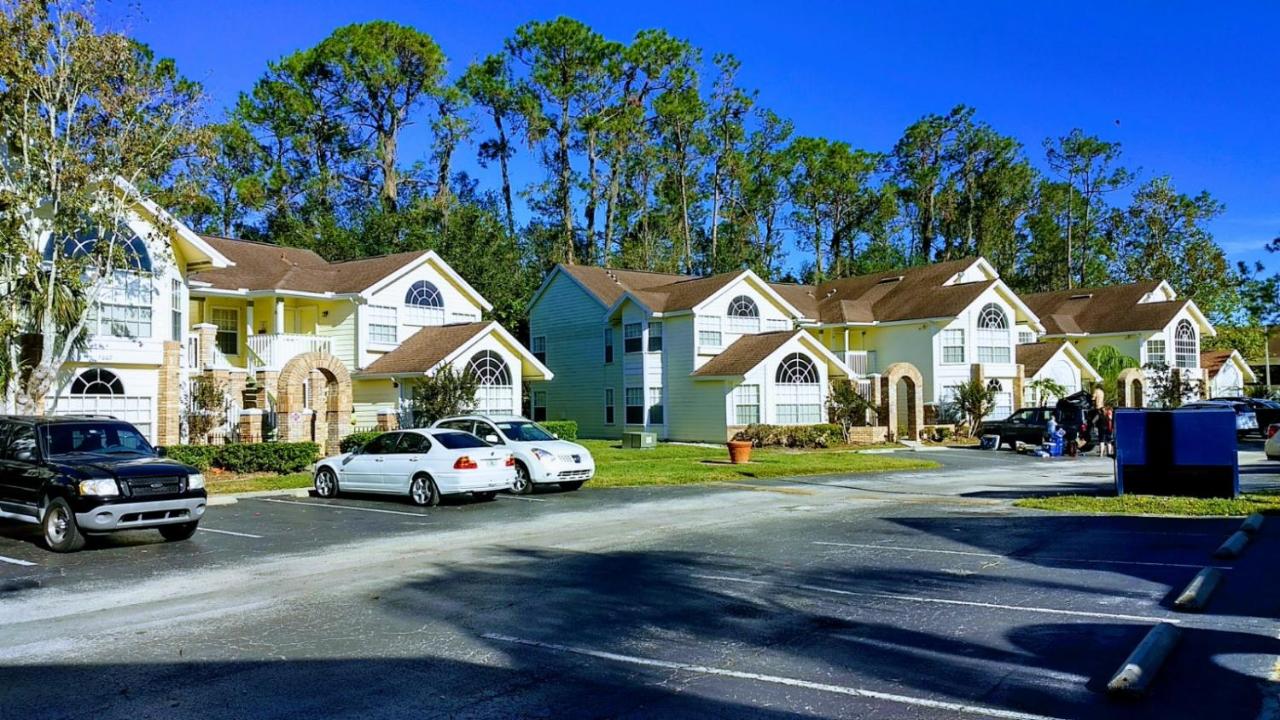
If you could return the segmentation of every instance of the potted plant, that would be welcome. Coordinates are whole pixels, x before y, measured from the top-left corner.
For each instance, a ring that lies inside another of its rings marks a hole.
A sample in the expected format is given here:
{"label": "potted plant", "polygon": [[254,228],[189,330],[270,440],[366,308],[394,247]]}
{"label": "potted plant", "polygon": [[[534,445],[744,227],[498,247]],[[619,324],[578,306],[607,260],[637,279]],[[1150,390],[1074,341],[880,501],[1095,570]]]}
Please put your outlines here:
{"label": "potted plant", "polygon": [[752,441],[746,438],[743,432],[739,432],[727,443],[731,462],[733,464],[747,464],[750,460],[751,450],[753,445]]}

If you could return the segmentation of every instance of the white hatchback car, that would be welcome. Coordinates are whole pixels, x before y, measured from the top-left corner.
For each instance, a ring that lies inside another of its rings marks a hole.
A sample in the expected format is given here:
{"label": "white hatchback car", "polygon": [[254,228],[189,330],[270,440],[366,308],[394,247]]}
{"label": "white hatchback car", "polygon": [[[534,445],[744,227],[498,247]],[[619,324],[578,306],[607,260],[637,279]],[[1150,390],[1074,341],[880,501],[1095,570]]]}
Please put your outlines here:
{"label": "white hatchback car", "polygon": [[535,422],[519,416],[499,416],[470,415],[447,418],[437,421],[432,427],[469,432],[496,446],[508,448],[515,456],[516,481],[511,491],[516,494],[529,494],[536,484],[558,484],[566,490],[576,490],[593,477],[595,472],[594,459],[588,450],[581,445],[560,439]]}
{"label": "white hatchback car", "polygon": [[469,433],[436,429],[408,429],[383,433],[355,451],[324,459],[317,463],[314,478],[315,493],[322,498],[331,498],[344,491],[406,495],[415,505],[432,506],[438,504],[442,495],[469,493],[480,500],[492,500],[498,491],[511,490],[516,480],[516,460],[508,449],[498,448]]}

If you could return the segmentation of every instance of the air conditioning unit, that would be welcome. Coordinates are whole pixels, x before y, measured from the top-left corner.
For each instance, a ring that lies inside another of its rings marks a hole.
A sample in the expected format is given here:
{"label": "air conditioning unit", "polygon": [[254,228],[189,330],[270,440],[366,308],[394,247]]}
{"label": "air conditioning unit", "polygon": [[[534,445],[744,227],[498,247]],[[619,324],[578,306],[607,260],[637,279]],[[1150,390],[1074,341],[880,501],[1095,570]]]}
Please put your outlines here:
{"label": "air conditioning unit", "polygon": [[656,433],[648,432],[624,432],[622,440],[622,444],[623,448],[632,449],[652,449],[656,447],[657,439]]}

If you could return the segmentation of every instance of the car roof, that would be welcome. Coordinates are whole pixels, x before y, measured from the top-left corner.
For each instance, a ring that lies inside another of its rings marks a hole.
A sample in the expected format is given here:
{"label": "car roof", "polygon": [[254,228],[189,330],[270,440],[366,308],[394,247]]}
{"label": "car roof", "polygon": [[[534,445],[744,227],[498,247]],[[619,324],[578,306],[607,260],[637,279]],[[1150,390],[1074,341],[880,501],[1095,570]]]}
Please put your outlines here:
{"label": "car roof", "polygon": [[0,415],[0,421],[21,422],[37,425],[52,425],[91,422],[113,422],[123,424],[129,424],[128,422],[108,415],[68,415],[46,416],[10,415]]}
{"label": "car roof", "polygon": [[526,418],[518,415],[493,415],[471,414],[469,415],[463,415],[447,417],[437,421],[433,425],[446,422],[469,420],[475,421],[480,420],[497,423],[497,422],[530,421]]}

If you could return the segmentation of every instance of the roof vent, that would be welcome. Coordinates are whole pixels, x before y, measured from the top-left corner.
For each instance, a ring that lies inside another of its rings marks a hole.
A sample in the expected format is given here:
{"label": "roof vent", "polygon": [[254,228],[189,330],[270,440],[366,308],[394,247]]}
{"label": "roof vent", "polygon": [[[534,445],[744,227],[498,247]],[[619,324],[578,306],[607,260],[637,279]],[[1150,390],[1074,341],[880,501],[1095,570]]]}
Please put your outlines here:
{"label": "roof vent", "polygon": [[902,281],[905,277],[900,275],[901,276],[894,276],[883,278],[878,280],[876,284],[885,284],[897,282]]}
{"label": "roof vent", "polygon": [[1082,294],[1078,294],[1070,296],[1070,300],[1082,300],[1089,299],[1093,297],[1093,293],[1086,293]]}

